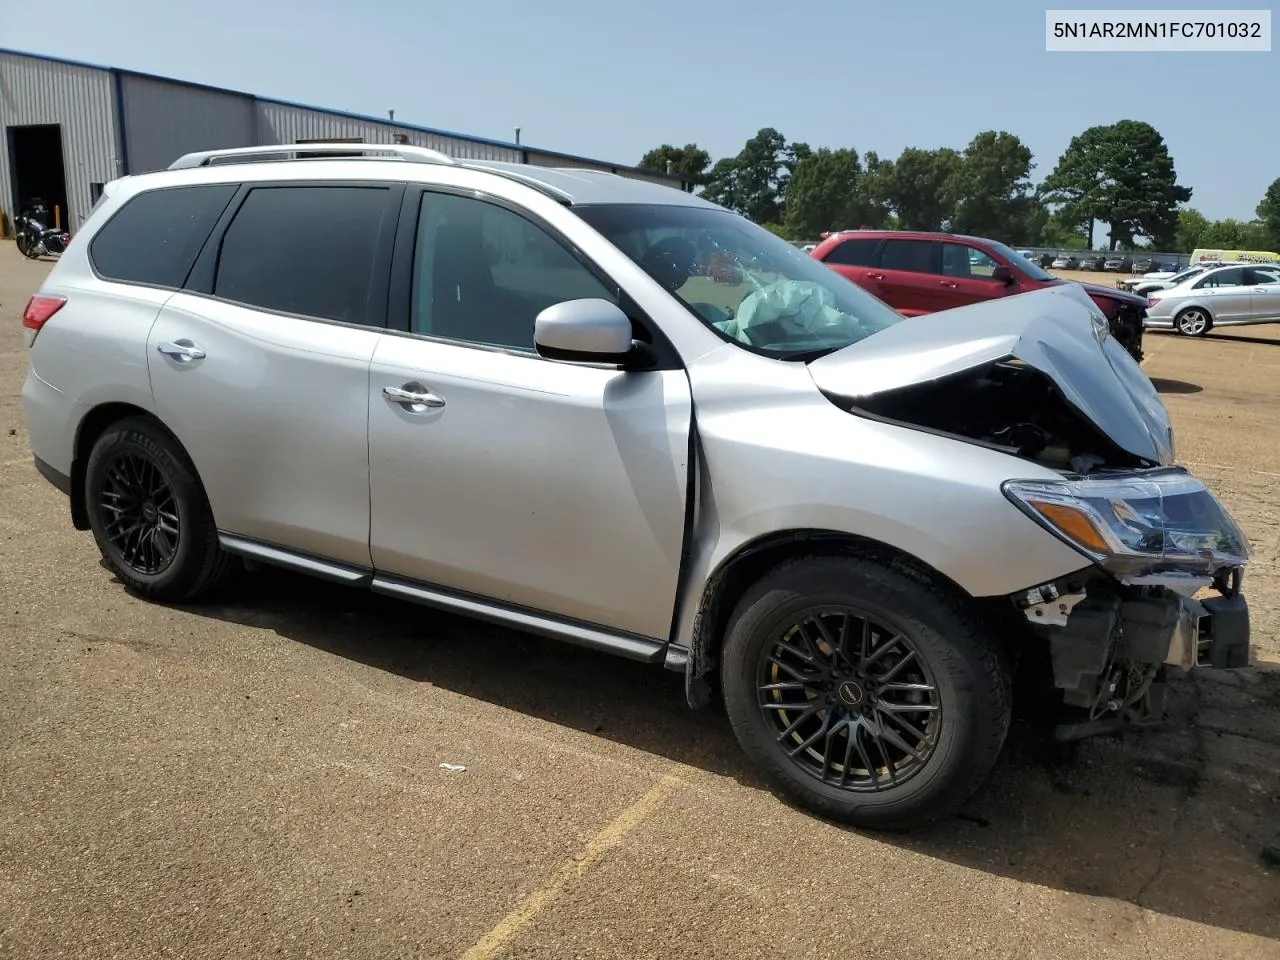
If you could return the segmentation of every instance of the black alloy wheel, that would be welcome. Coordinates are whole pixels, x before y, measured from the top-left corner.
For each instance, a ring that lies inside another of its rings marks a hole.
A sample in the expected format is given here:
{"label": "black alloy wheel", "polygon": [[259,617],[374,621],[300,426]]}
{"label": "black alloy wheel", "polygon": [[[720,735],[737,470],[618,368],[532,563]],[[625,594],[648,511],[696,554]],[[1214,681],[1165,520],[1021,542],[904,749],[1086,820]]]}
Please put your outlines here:
{"label": "black alloy wheel", "polygon": [[848,790],[877,792],[909,780],[926,765],[937,744],[942,709],[937,685],[929,668],[905,634],[865,611],[851,606],[816,608],[805,612],[777,639],[760,665],[757,688],[760,708],[777,732],[777,741],[805,772],[823,782]]}
{"label": "black alloy wheel", "polygon": [[104,538],[129,568],[143,576],[155,576],[167,569],[175,557],[182,533],[175,492],[157,461],[137,451],[124,451],[117,454],[103,466],[103,481],[97,492],[97,507],[105,521]]}
{"label": "black alloy wheel", "polygon": [[218,532],[206,494],[190,458],[176,438],[156,422],[144,417],[129,417],[107,427],[95,440],[85,466],[84,501],[89,524],[106,565],[128,589],[151,600],[170,602],[192,601],[215,594],[240,565],[236,559],[221,549]]}

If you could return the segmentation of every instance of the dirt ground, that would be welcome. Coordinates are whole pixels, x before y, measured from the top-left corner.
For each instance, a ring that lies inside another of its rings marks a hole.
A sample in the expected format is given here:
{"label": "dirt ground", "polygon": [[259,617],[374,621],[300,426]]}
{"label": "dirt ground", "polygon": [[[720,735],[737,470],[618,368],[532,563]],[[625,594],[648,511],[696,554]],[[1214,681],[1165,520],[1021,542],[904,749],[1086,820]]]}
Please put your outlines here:
{"label": "dirt ground", "polygon": [[838,828],[778,800],[745,765],[721,711],[689,712],[677,675],[280,573],[256,574],[225,607],[178,609],[130,599],[99,565],[91,537],[70,528],[66,499],[34,472],[18,400],[26,361],[18,317],[48,266],[23,260],[3,242],[0,265],[0,956],[17,958],[408,957],[789,957],[1280,959],[1280,872],[1262,863],[1258,848],[1280,829],[1280,327],[1255,328],[1194,341],[1150,334],[1146,366],[1176,419],[1179,458],[1212,484],[1251,536],[1257,555],[1244,582],[1254,615],[1257,667],[1230,673],[1197,672],[1171,684],[1172,723],[1158,729],[1052,751],[1030,725],[1017,724],[996,776],[957,819],[921,833],[890,837]]}

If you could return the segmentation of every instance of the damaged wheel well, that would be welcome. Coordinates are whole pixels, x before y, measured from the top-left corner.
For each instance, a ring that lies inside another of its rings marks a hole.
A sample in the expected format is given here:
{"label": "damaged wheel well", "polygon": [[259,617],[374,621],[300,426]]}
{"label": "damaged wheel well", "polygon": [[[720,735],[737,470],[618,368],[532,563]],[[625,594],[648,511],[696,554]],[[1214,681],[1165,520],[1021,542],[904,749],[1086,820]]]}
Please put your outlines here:
{"label": "damaged wheel well", "polygon": [[798,529],[767,534],[741,547],[722,563],[709,580],[704,590],[694,624],[692,644],[686,669],[686,685],[690,707],[706,706],[714,682],[726,626],[739,599],[750,586],[784,561],[808,557],[857,557],[876,561],[926,585],[943,589],[952,594],[957,602],[971,607],[979,614],[992,620],[994,631],[1004,640],[1009,635],[995,624],[994,617],[1002,603],[974,599],[951,579],[912,555],[885,543],[845,533],[816,529]]}

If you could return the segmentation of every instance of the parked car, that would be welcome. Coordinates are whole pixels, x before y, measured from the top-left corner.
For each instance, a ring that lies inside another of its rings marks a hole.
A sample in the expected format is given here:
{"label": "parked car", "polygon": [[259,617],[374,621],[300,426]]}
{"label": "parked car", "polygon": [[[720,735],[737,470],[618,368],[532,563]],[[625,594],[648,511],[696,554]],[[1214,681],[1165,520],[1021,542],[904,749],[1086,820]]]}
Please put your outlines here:
{"label": "parked car", "polygon": [[[1197,265],[1175,274],[1152,274],[1117,282],[1127,284],[1127,289],[1134,294],[1148,296],[1155,291],[1168,289],[1192,277],[1197,276],[1212,268],[1208,266],[1201,266]],[[1152,279],[1164,276],[1164,279]]]}
{"label": "parked car", "polygon": [[1094,255],[1090,255],[1080,258],[1077,269],[1084,271],[1101,271],[1104,269],[1105,257]]}
{"label": "parked car", "polygon": [[[944,233],[862,230],[829,236],[811,255],[870,292],[900,312],[912,316],[949,309],[1069,282],[1052,276],[996,240]],[[1139,363],[1142,359],[1142,322],[1147,300],[1112,288],[1089,284],[1085,289],[1109,321],[1112,335]]]}
{"label": "parked car", "polygon": [[1152,328],[1173,329],[1186,336],[1203,337],[1216,327],[1280,322],[1280,266],[1238,265],[1209,269],[1183,280],[1176,285],[1153,293],[1149,299],[1149,310],[1145,325]]}
{"label": "parked car", "polygon": [[1134,260],[1131,266],[1132,272],[1141,275],[1160,269],[1161,265],[1158,261],[1150,257],[1141,257]]}
{"label": "parked car", "polygon": [[[1249,554],[1244,534],[1203,484],[1174,463],[1171,425],[1161,399],[1080,286],[1040,281],[1036,291],[909,319],[762,227],[681,190],[610,175],[450,157],[418,147],[346,143],[258,147],[185,155],[166,170],[114,180],[22,316],[30,348],[22,401],[37,470],[69,496],[71,524],[91,532],[107,568],[129,591],[161,603],[196,603],[227,587],[241,557],[539,633],[679,671],[691,707],[721,691],[736,738],[764,776],[811,811],[865,826],[908,827],[955,809],[990,773],[1010,725],[1011,656],[1040,650],[1067,737],[1159,719],[1164,665],[1234,667],[1248,663],[1248,611],[1238,584]],[[699,270],[706,249],[734,259],[743,281],[730,290]],[[1220,597],[1190,599],[1211,584]]]}
{"label": "parked car", "polygon": [[1050,266],[1055,269],[1076,269],[1079,264],[1079,260],[1075,255],[1063,254],[1054,259]]}
{"label": "parked car", "polygon": [[1104,261],[1102,269],[1111,272],[1129,272],[1132,266],[1132,259],[1124,255],[1107,257]]}
{"label": "parked car", "polygon": [[1056,258],[1053,254],[1039,253],[1032,251],[1018,251],[1022,256],[1037,266],[1043,268],[1049,267],[1053,263]]}

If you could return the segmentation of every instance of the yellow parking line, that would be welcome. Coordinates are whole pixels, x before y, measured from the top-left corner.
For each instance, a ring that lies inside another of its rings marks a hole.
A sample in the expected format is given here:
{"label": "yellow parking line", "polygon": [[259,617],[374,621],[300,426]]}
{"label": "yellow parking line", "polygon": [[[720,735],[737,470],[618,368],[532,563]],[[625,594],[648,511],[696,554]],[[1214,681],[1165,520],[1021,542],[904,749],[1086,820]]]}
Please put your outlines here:
{"label": "yellow parking line", "polygon": [[684,781],[668,774],[658,783],[589,840],[578,855],[563,865],[545,886],[533,892],[486,934],[463,954],[461,960],[480,960],[492,957],[572,883],[581,877],[613,847],[632,831]]}

